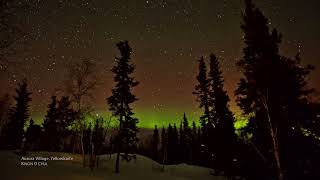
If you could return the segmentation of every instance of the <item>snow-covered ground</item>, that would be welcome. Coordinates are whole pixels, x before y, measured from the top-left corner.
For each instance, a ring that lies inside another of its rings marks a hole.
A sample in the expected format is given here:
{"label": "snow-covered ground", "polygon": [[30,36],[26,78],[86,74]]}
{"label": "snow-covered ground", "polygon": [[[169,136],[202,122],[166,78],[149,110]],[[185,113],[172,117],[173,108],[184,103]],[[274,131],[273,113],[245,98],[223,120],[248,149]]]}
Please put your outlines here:
{"label": "snow-covered ground", "polygon": [[[21,156],[17,155],[12,152],[6,151],[0,151],[0,161],[1,165],[0,174],[0,179],[5,180],[39,180],[43,179],[54,180],[61,180],[65,179],[72,180],[103,180],[158,180],[225,180],[226,178],[211,175],[212,171],[211,169],[183,164],[177,165],[170,165],[164,166],[164,171],[162,171],[162,165],[161,165],[146,157],[138,155],[136,161],[127,162],[123,161],[120,162],[120,174],[114,174],[115,154],[110,159],[109,155],[105,155],[101,156],[100,167],[92,172],[89,168],[83,168],[82,165],[81,156],[65,153],[31,152],[22,157],[60,157],[73,158],[73,160],[59,161],[47,160],[47,167],[43,161],[37,160],[21,160]],[[21,165],[21,162],[41,162],[36,165]]]}

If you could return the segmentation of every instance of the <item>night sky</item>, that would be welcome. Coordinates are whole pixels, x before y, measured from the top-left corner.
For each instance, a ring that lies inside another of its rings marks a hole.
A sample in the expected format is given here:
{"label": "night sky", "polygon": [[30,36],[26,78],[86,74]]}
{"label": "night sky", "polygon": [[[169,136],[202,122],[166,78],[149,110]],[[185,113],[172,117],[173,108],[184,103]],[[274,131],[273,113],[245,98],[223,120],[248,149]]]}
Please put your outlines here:
{"label": "night sky", "polygon": [[[118,53],[115,44],[122,40],[128,40],[133,50],[132,60],[136,65],[135,78],[141,82],[134,92],[140,100],[134,104],[135,111],[140,119],[140,127],[151,127],[155,123],[160,125],[164,122],[176,122],[181,120],[184,111],[190,119],[198,121],[198,106],[192,93],[195,83],[195,78],[197,71],[197,59],[201,56],[208,56],[211,52],[216,54],[220,59],[225,79],[225,87],[228,91],[231,98],[231,109],[236,112],[233,94],[241,74],[235,63],[240,58],[243,45],[242,34],[240,27],[243,2],[239,0],[96,0],[62,0],[48,1],[40,0],[27,12],[18,12],[24,22],[23,29],[26,35],[22,43],[16,45],[17,52],[8,58],[10,62],[8,71],[1,74],[1,93],[12,91],[20,80],[27,77],[32,94],[31,116],[39,122],[42,120],[51,96],[57,93],[57,89],[62,88],[66,77],[66,66],[70,63],[86,58],[93,60],[96,64],[100,84],[94,94],[93,104],[97,114],[109,114],[106,99],[110,94],[113,83],[113,74],[109,71],[113,65],[114,58]],[[300,53],[304,64],[310,63],[319,68],[320,50],[320,23],[320,0],[303,1],[299,0],[257,0],[254,1],[270,20],[270,27],[276,27],[283,35],[283,42],[281,48],[281,54],[292,57],[298,52]],[[311,85],[319,90],[320,70],[316,70],[311,76]]]}

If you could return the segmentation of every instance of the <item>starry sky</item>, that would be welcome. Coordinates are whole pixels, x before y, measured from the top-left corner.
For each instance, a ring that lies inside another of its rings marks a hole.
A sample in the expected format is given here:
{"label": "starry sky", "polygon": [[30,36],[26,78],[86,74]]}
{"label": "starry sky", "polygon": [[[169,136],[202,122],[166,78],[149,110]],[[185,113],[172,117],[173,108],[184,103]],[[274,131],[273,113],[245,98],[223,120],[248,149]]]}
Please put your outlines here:
{"label": "starry sky", "polygon": [[[234,113],[238,111],[234,101],[233,93],[241,74],[235,63],[241,56],[241,52],[243,47],[242,32],[240,28],[243,5],[243,0],[55,0],[49,1],[35,0],[28,11],[17,12],[23,22],[22,26],[26,35],[22,43],[15,46],[17,50],[15,54],[7,57],[10,61],[7,72],[0,74],[1,87],[0,93],[11,92],[22,78],[27,78],[32,92],[31,116],[39,122],[42,120],[51,96],[57,93],[57,89],[62,88],[67,75],[67,65],[85,58],[91,59],[97,66],[96,72],[99,78],[99,85],[94,92],[93,105],[97,114],[109,114],[106,99],[109,95],[114,84],[110,70],[113,65],[114,58],[118,53],[115,44],[122,40],[128,40],[133,50],[132,60],[136,65],[135,77],[141,84],[133,91],[139,98],[134,107],[142,127],[151,127],[155,124],[180,121],[184,111],[190,119],[198,122],[199,110],[192,92],[194,88],[197,69],[197,59],[201,56],[208,57],[209,53],[214,53],[219,57],[225,81],[225,88],[229,93],[231,100],[230,105]],[[316,0],[303,1],[299,0],[254,0],[256,4],[270,20],[269,25],[278,29],[283,35],[283,41],[281,47],[281,54],[292,57],[298,52],[301,53],[303,62],[319,66],[320,50],[320,23],[320,1]],[[310,81],[312,86],[319,90],[320,70],[315,70],[312,75]]]}

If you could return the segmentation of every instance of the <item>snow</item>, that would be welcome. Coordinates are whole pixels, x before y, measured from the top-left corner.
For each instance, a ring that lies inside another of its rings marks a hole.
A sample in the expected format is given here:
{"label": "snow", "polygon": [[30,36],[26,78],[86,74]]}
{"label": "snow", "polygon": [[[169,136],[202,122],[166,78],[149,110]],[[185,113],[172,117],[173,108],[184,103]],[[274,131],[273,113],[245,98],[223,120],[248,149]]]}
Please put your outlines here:
{"label": "snow", "polygon": [[224,180],[228,178],[215,176],[211,175],[212,169],[184,164],[163,166],[152,160],[146,157],[138,155],[136,161],[132,160],[131,162],[120,161],[120,174],[114,174],[115,155],[110,156],[108,155],[102,155],[100,158],[100,167],[92,171],[88,168],[83,168],[82,165],[81,156],[72,154],[64,153],[42,152],[30,152],[24,157],[35,157],[39,156],[44,157],[72,157],[74,160],[64,161],[47,161],[48,166],[21,166],[21,156],[17,155],[12,152],[6,151],[0,151],[1,172],[0,179],[7,180],[15,179],[20,180],[48,179],[49,180],[61,180],[65,179],[72,180],[100,180],[104,179],[113,180],[145,180],[143,179],[162,180]]}

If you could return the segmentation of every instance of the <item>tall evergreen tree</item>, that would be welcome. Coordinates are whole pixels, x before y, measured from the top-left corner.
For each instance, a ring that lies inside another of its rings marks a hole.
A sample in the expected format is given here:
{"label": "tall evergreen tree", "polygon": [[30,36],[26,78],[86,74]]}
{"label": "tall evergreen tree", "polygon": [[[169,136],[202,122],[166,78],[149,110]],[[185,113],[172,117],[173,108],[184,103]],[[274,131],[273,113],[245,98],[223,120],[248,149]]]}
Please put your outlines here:
{"label": "tall evergreen tree", "polygon": [[197,134],[197,127],[194,121],[192,122],[192,126],[191,133],[193,138],[196,138]]}
{"label": "tall evergreen tree", "polygon": [[210,114],[213,121],[214,127],[214,137],[209,138],[215,140],[210,142],[214,143],[214,145],[210,146],[214,148],[213,152],[215,152],[215,158],[214,162],[215,166],[226,173],[230,173],[232,166],[233,155],[232,151],[234,150],[235,140],[236,140],[234,127],[233,122],[234,121],[232,112],[229,109],[229,104],[228,106],[229,98],[227,93],[224,89],[224,82],[220,68],[219,62],[217,58],[214,54],[210,54],[210,69],[208,77],[210,81],[209,86],[210,84],[210,92],[209,94],[212,106],[210,110]]}
{"label": "tall evergreen tree", "polygon": [[[210,123],[211,119],[210,117],[210,113],[209,86],[209,81],[207,75],[207,68],[203,57],[201,57],[199,61],[199,68],[198,66],[199,71],[197,76],[196,78],[198,83],[195,87],[195,92],[192,94],[196,95],[196,99],[199,103],[199,107],[204,109],[203,110],[203,114],[200,118],[201,128],[201,140],[202,148],[207,150],[204,151],[208,153],[209,144],[210,141],[209,132],[212,132],[212,123]],[[202,153],[201,161],[202,165],[208,165],[208,159],[212,157],[211,156],[206,158],[204,154],[209,154],[207,153]]]}
{"label": "tall evergreen tree", "polygon": [[27,88],[27,84],[26,80],[23,80],[21,84],[20,82],[16,91],[17,96],[13,96],[16,103],[15,107],[14,107],[10,110],[9,121],[7,129],[7,144],[14,148],[20,148],[22,140],[24,136],[24,127],[26,122],[29,117],[29,103],[31,100],[30,93]]}
{"label": "tall evergreen tree", "polygon": [[162,127],[161,136],[161,145],[160,149],[161,153],[161,163],[164,164],[166,163],[167,159],[167,137],[166,132],[164,127]]}
{"label": "tall evergreen tree", "polygon": [[60,151],[64,149],[64,140],[65,140],[67,136],[71,134],[71,132],[69,129],[69,128],[74,121],[76,120],[77,112],[72,108],[71,103],[68,96],[63,96],[58,103],[57,108],[57,113],[58,117],[57,121],[58,139],[59,148],[58,150]]}
{"label": "tall evergreen tree", "polygon": [[42,132],[41,126],[39,125],[34,124],[34,120],[32,118],[29,123],[29,125],[26,132],[26,140],[27,144],[31,146],[30,148],[33,150],[37,150],[39,147],[41,134]]}
{"label": "tall evergreen tree", "polygon": [[44,129],[45,137],[45,143],[44,141],[45,146],[44,148],[51,151],[59,151],[63,150],[64,145],[63,144],[65,139],[70,133],[68,129],[68,128],[75,119],[76,117],[76,112],[72,109],[70,100],[67,96],[63,96],[58,102],[56,96],[52,96],[50,104],[48,106],[47,114],[46,114],[43,125]]}
{"label": "tall evergreen tree", "polygon": [[58,119],[57,104],[57,100],[56,96],[53,96],[52,95],[50,105],[49,103],[47,113],[46,115],[43,123],[44,133],[44,141],[43,143],[46,150],[54,151],[58,150],[56,149],[59,145],[58,141],[58,125],[57,123]]}
{"label": "tall evergreen tree", "polygon": [[159,144],[160,140],[159,133],[157,127],[157,126],[156,124],[153,132],[152,148],[154,161],[155,160],[158,161],[159,159]]}
{"label": "tall evergreen tree", "polygon": [[173,163],[174,155],[174,148],[177,148],[174,145],[174,137],[173,128],[171,124],[169,123],[167,131],[167,161],[170,165],[171,164]]}
{"label": "tall evergreen tree", "polygon": [[202,127],[205,127],[209,120],[210,115],[209,112],[209,86],[207,76],[207,70],[205,62],[203,57],[202,56],[199,60],[199,70],[198,74],[196,78],[198,83],[195,87],[195,91],[192,93],[197,96],[196,97],[197,102],[201,103],[200,104],[199,107],[204,109],[204,112],[200,119],[200,120]]}
{"label": "tall evergreen tree", "polygon": [[198,149],[200,145],[197,137],[197,128],[195,123],[193,120],[192,124],[191,135],[191,146],[190,151],[191,149],[191,155],[190,159],[192,164],[195,164],[198,159],[199,155]]}
{"label": "tall evergreen tree", "polygon": [[185,113],[184,112],[183,118],[181,123],[180,132],[180,145],[181,153],[180,153],[182,157],[181,156],[181,161],[184,162],[190,162],[190,156],[191,150],[190,152],[191,140],[191,129],[190,129],[188,121]]}
{"label": "tall evergreen tree", "polygon": [[132,50],[129,45],[127,41],[116,44],[120,52],[121,57],[115,57],[115,65],[112,69],[112,71],[115,75],[114,80],[116,83],[115,87],[112,90],[112,95],[107,98],[108,103],[110,107],[109,110],[112,111],[113,116],[118,117],[119,125],[118,134],[116,138],[117,146],[116,144],[117,153],[117,157],[115,169],[116,173],[119,173],[119,161],[120,151],[125,151],[125,153],[128,153],[130,148],[134,147],[138,139],[137,140],[136,134],[138,130],[136,124],[138,123],[138,119],[133,117],[134,114],[130,105],[137,100],[136,96],[131,92],[133,88],[137,86],[138,83],[131,74],[134,72],[135,65],[131,62],[131,57]]}
{"label": "tall evergreen tree", "polygon": [[188,120],[185,113],[184,113],[183,117],[183,121],[182,121],[184,132],[186,132],[187,133],[190,129]]}
{"label": "tall evergreen tree", "polygon": [[289,148],[291,147],[289,138],[293,135],[292,127],[299,129],[303,123],[301,115],[301,107],[307,102],[306,97],[311,91],[307,87],[306,78],[312,69],[312,66],[303,67],[300,63],[300,59],[298,56],[294,59],[283,57],[279,55],[279,45],[281,42],[281,37],[275,29],[270,32],[268,25],[268,20],[259,9],[254,6],[250,0],[245,0],[245,11],[243,15],[243,24],[241,27],[244,32],[244,39],[246,46],[243,50],[244,56],[237,64],[244,70],[244,77],[240,81],[239,86],[236,92],[238,103],[245,114],[255,114],[250,119],[248,128],[253,134],[253,141],[262,152],[275,170],[274,176],[278,179],[284,179],[284,169],[289,173],[288,167],[294,163],[287,163],[295,159],[291,155]]}
{"label": "tall evergreen tree", "polygon": [[179,147],[178,145],[180,153],[178,155],[180,162],[184,162],[185,160],[185,150],[186,146],[185,139],[185,135],[183,125],[183,121],[180,122],[179,133]]}
{"label": "tall evergreen tree", "polygon": [[180,154],[179,150],[178,146],[179,148],[179,134],[175,123],[174,122],[172,133],[172,162],[175,163],[179,163],[179,154]]}

